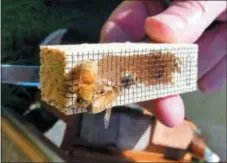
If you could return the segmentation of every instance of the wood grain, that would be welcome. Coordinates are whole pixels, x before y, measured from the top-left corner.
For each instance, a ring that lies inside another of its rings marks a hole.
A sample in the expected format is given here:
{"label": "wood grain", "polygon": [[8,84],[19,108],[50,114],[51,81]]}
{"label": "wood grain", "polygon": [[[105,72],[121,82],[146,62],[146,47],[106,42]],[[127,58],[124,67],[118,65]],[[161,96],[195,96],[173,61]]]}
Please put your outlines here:
{"label": "wood grain", "polygon": [[179,161],[173,160],[169,160],[164,158],[163,154],[157,153],[147,152],[131,151],[125,151],[121,153],[123,154],[122,155],[129,159],[130,159],[136,162],[172,162],[170,163],[179,162],[190,162],[191,160],[191,155],[187,154],[184,158],[184,159]]}
{"label": "wood grain", "polygon": [[44,155],[44,154],[40,152],[40,150],[36,147],[28,140],[13,127],[4,117],[0,117],[2,118],[2,131],[17,145],[19,149],[23,152],[30,158],[32,162],[47,162],[48,160]]}

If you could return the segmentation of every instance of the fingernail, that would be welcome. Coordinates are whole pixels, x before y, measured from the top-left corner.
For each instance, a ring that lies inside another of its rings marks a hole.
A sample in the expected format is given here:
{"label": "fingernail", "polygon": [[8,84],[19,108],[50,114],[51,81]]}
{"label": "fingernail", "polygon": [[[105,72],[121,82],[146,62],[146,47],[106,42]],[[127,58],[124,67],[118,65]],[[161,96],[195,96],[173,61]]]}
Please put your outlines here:
{"label": "fingernail", "polygon": [[173,29],[174,30],[180,29],[184,29],[186,26],[193,25],[193,26],[199,24],[197,23],[201,23],[204,13],[208,12],[207,11],[206,3],[195,2],[191,2],[187,1],[188,2],[177,2],[174,4],[168,9],[161,14],[157,15],[154,17],[153,18],[162,22],[169,25],[169,27]]}
{"label": "fingernail", "polygon": [[120,26],[113,22],[107,22],[104,26],[101,33],[100,42],[124,42],[128,41],[132,39],[128,33],[128,32],[123,30]]}
{"label": "fingernail", "polygon": [[168,27],[170,27],[175,33],[178,29],[182,29],[185,28],[185,22],[178,16],[165,14],[162,14],[158,15],[154,17],[149,18],[149,19],[153,19],[154,21],[154,19],[161,22],[162,23],[168,25]]}

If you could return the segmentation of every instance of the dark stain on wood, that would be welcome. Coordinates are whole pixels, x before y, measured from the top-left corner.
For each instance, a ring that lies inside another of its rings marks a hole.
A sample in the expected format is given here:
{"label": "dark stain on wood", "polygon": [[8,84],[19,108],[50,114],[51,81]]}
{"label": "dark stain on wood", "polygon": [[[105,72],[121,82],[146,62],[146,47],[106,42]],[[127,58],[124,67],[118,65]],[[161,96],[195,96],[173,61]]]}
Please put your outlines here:
{"label": "dark stain on wood", "polygon": [[100,78],[112,81],[115,85],[120,85],[122,81],[122,73],[127,72],[134,74],[135,72],[136,78],[138,83],[143,83],[147,85],[168,84],[172,84],[173,80],[172,82],[173,77],[172,76],[173,72],[177,72],[179,73],[181,71],[179,63],[179,59],[173,54],[171,53],[167,53],[155,52],[157,53],[143,55],[129,56],[124,56],[110,55],[106,56],[101,60],[99,62],[99,76]]}

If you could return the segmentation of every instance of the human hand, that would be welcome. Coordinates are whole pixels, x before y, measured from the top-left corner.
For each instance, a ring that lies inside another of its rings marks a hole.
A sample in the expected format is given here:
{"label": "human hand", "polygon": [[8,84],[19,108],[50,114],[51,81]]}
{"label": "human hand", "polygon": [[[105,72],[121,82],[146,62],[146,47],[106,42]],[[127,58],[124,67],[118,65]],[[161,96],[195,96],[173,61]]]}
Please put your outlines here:
{"label": "human hand", "polygon": [[[123,1],[112,14],[104,25],[101,32],[100,42],[121,42],[130,41],[132,42],[139,41],[144,38],[145,34],[149,36],[149,38],[157,42],[182,43],[195,43],[199,44],[199,70],[198,83],[200,90],[206,93],[216,91],[224,86],[226,79],[226,73],[227,33],[226,29],[227,25],[226,1],[193,1],[177,0],[166,9],[165,8],[161,1]],[[154,111],[158,119],[168,126],[173,127],[178,125],[184,120],[184,103],[179,95],[172,96],[159,99],[152,101],[155,110]],[[215,26],[209,27],[214,21],[218,22]]]}

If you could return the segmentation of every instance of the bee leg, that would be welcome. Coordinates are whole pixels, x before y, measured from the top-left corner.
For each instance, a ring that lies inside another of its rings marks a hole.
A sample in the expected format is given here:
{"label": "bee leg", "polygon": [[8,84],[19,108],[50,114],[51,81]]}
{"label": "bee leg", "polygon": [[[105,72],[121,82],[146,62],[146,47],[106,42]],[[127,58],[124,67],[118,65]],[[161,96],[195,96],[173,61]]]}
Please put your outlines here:
{"label": "bee leg", "polygon": [[136,77],[134,84],[136,87],[139,87],[138,80]]}
{"label": "bee leg", "polygon": [[104,125],[105,129],[107,129],[109,125],[111,114],[111,108],[110,108],[106,109],[106,110],[104,118]]}

